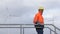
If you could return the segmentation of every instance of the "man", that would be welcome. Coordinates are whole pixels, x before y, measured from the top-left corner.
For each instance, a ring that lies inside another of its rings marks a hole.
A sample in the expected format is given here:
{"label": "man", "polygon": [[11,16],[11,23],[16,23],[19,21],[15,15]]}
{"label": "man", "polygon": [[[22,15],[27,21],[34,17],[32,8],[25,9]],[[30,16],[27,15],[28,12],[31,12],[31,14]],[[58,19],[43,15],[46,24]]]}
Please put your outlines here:
{"label": "man", "polygon": [[38,12],[35,16],[33,22],[35,26],[36,30],[38,34],[43,34],[44,23],[44,19],[42,15],[43,13],[44,8],[42,7],[41,6],[38,10]]}

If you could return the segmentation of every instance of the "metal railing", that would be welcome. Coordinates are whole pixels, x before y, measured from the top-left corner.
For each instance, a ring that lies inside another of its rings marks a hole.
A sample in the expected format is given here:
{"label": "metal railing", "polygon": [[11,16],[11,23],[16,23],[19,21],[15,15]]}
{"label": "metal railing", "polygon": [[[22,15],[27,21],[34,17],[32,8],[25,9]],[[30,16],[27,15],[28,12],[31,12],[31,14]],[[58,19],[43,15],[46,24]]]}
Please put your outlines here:
{"label": "metal railing", "polygon": [[[30,27],[31,26],[35,26],[32,24],[0,24],[0,26],[0,28],[20,28],[20,34],[24,34],[24,29],[26,28],[36,28],[34,27]],[[46,25],[53,26],[54,28],[54,30],[53,30],[49,27],[45,27],[43,28],[48,28],[50,30],[50,34],[52,34],[53,31],[55,33],[53,34],[57,34],[57,33],[56,29],[60,31],[60,29],[55,26],[52,24],[43,24]],[[1,26],[5,26],[3,27],[1,27]],[[27,26],[28,26],[28,27],[27,27]]]}

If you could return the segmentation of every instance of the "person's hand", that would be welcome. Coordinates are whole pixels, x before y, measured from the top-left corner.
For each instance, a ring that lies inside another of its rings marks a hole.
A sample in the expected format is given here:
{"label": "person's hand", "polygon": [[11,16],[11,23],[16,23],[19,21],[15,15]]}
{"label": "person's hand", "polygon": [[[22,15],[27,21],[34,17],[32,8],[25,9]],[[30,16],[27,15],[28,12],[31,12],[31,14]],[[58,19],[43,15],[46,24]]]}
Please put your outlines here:
{"label": "person's hand", "polygon": [[36,25],[38,23],[36,22],[33,24]]}

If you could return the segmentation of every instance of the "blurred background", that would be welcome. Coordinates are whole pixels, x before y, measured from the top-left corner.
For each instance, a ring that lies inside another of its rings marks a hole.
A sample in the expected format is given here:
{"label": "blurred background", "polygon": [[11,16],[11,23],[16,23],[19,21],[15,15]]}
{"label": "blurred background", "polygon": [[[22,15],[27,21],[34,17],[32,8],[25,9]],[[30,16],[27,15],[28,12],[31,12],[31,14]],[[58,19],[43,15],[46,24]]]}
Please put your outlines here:
{"label": "blurred background", "polygon": [[38,12],[38,8],[41,6],[45,7],[44,8],[44,14],[43,12],[44,19],[44,23],[47,24],[53,24],[57,27],[60,28],[60,0],[0,0],[0,24],[33,24],[33,19],[34,15]]}

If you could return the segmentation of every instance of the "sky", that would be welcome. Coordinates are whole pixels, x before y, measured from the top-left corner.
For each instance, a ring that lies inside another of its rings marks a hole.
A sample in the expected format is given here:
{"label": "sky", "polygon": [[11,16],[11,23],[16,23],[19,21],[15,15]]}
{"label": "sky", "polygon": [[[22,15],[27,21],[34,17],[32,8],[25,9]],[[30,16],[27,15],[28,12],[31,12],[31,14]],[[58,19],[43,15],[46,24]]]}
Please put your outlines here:
{"label": "sky", "polygon": [[33,24],[33,19],[34,15],[38,12],[38,8],[41,6],[45,7],[44,8],[44,12],[43,14],[44,20],[45,22],[43,23],[48,24],[53,24],[59,28],[60,24],[60,0],[0,0],[0,24]]}
{"label": "sky", "polygon": [[[25,24],[29,24],[33,23],[33,19],[34,15],[38,12],[38,8],[41,6],[43,6],[45,10],[44,11],[43,15],[45,20],[45,24],[46,23],[48,23],[50,19],[52,22],[52,20],[56,20],[55,22],[58,22],[58,24],[60,24],[59,21],[60,19],[59,20],[60,15],[60,9],[59,11],[60,7],[58,6],[60,6],[59,2],[60,4],[60,0],[0,0],[0,23],[3,24],[4,23],[5,24],[9,23],[10,24],[14,23]],[[55,19],[59,19],[57,20]],[[48,22],[46,22],[46,21],[47,21]]]}

